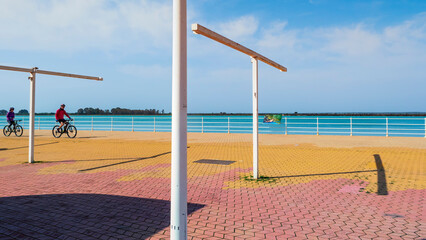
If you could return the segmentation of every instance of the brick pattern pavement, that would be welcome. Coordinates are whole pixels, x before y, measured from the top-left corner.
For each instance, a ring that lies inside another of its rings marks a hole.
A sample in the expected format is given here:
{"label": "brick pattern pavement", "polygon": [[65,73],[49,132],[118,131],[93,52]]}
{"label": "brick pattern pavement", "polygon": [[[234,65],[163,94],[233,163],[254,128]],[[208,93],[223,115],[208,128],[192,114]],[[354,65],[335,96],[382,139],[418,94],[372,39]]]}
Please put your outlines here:
{"label": "brick pattern pavement", "polygon": [[[426,237],[425,202],[426,193],[424,167],[426,160],[426,149],[373,147],[342,148],[318,147],[311,144],[262,146],[260,164],[261,174],[272,178],[259,181],[246,180],[251,170],[251,147],[249,142],[218,142],[190,143],[188,151],[188,190],[189,210],[188,235],[190,239],[422,239]],[[37,164],[25,164],[27,151],[24,139],[10,138],[1,138],[0,163],[0,239],[169,239],[170,163],[170,143],[164,142],[115,139],[60,139],[40,138],[37,142]],[[212,159],[236,161],[229,165],[193,163],[201,159]],[[384,169],[379,171],[375,154],[379,156]],[[385,195],[377,194],[384,184],[387,190]]]}

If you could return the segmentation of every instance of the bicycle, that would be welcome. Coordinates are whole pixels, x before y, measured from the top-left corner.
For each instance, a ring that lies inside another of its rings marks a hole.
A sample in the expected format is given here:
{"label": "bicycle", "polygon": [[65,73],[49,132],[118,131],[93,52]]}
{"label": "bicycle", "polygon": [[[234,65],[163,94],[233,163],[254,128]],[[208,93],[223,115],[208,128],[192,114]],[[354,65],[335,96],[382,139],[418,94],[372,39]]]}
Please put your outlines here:
{"label": "bicycle", "polygon": [[65,121],[65,125],[61,128],[60,129],[59,125],[55,125],[52,130],[52,133],[55,138],[59,138],[61,137],[63,133],[67,133],[68,137],[71,138],[75,138],[77,134],[77,128],[70,122],[74,120],[72,118],[71,120],[67,120]]}
{"label": "bicycle", "polygon": [[14,132],[17,137],[18,137],[22,136],[23,132],[23,127],[17,123],[23,120],[16,120],[14,124],[4,126],[3,130],[3,134],[7,137],[11,135],[12,132]]}

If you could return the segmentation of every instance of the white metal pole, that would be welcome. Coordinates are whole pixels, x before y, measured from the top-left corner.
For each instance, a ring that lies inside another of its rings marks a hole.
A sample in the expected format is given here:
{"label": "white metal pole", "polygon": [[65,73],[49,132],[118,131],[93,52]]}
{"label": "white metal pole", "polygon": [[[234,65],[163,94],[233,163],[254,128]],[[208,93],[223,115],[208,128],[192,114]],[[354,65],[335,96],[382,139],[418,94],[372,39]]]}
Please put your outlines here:
{"label": "white metal pole", "polygon": [[187,239],[187,36],[187,27],[186,0],[173,0],[173,47],[172,86],[172,143],[171,176],[171,214],[170,235],[172,240],[182,240]]}
{"label": "white metal pole", "polygon": [[33,68],[29,78],[30,82],[30,103],[29,130],[29,160],[28,158],[29,163],[34,163],[34,131],[35,111],[35,90],[36,72],[37,68]]}
{"label": "white metal pole", "polygon": [[387,138],[389,134],[387,133],[389,133],[388,128],[388,118],[386,118],[386,136]]}
{"label": "white metal pole", "polygon": [[256,179],[259,177],[258,152],[258,62],[257,58],[251,58],[252,64],[252,69],[253,91],[253,178]]}
{"label": "white metal pole", "polygon": [[[204,127],[203,124],[204,126],[203,116],[201,119],[201,133],[204,133]],[[425,120],[426,122],[426,119]],[[426,136],[425,135],[425,137],[426,137]]]}
{"label": "white metal pole", "polygon": [[153,120],[154,127],[153,131],[156,132],[156,119],[154,116],[154,122]]}
{"label": "white metal pole", "polygon": [[317,116],[317,135],[319,135],[319,119]]}
{"label": "white metal pole", "polygon": [[353,136],[353,130],[352,117],[350,117],[350,136]]}
{"label": "white metal pole", "polygon": [[228,135],[230,132],[230,117],[228,117]]}

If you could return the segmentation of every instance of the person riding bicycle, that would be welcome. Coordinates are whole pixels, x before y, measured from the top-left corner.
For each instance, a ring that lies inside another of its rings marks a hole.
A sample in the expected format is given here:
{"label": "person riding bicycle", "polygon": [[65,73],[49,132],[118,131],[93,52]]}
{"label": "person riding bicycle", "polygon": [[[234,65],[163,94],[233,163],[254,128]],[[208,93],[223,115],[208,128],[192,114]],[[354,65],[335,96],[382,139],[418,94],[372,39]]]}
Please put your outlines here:
{"label": "person riding bicycle", "polygon": [[9,127],[11,127],[13,124],[15,127],[16,123],[14,120],[15,116],[14,110],[14,107],[11,107],[10,110],[7,115],[7,122],[9,123]]}
{"label": "person riding bicycle", "polygon": [[70,119],[68,120],[72,120],[72,119],[67,113],[64,109],[65,108],[65,104],[61,104],[61,107],[57,110],[55,115],[56,121],[60,123],[60,125],[59,129],[61,129],[65,123],[66,125],[67,123],[65,119],[64,120],[64,115],[65,115]]}

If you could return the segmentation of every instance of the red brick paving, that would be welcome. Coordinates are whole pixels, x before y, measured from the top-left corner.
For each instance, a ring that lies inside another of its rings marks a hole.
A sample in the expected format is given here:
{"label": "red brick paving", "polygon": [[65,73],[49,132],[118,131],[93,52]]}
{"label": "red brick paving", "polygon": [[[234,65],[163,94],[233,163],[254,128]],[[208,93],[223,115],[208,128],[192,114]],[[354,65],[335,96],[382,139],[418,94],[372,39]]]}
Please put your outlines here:
{"label": "red brick paving", "polygon": [[[420,179],[426,156],[424,150],[398,149],[327,149],[304,146],[287,147],[273,146],[262,152],[262,171],[285,177],[276,178],[276,182],[247,182],[240,177],[250,175],[250,144],[190,144],[188,171],[188,198],[189,204],[188,239],[426,239],[425,200],[426,191]],[[159,144],[121,141],[93,141],[90,146],[87,140],[77,140],[37,147],[37,156],[44,156],[45,163],[25,164],[26,148],[0,151],[0,205],[0,239],[169,239],[170,177],[170,146],[163,143]],[[373,184],[380,172],[372,172],[368,166],[375,166],[373,156],[380,152],[384,157],[389,190],[387,195],[380,195],[370,191],[378,187]],[[195,159],[214,158],[237,161],[229,166],[194,164]],[[61,147],[72,147],[62,156]],[[314,172],[321,173],[332,171],[332,175],[310,174]],[[361,173],[339,173],[349,171],[361,171]],[[414,167],[403,168],[410,164]],[[143,156],[138,159],[131,156]]]}
{"label": "red brick paving", "polygon": [[[425,237],[425,190],[411,190],[392,192],[385,196],[345,190],[363,186],[359,183],[350,184],[349,179],[320,180],[287,186],[231,189],[223,189],[224,182],[239,176],[240,168],[210,176],[198,177],[190,180],[188,198],[192,211],[189,216],[188,235],[190,239],[291,239],[361,239],[421,239]],[[43,163],[34,165],[22,164],[0,168],[0,197],[0,239],[135,239],[146,238],[157,239],[168,238],[169,210],[169,180],[160,178],[146,178],[142,180],[116,182],[117,179],[135,170],[117,170],[113,172],[43,175],[36,174],[39,169],[56,163]]]}

